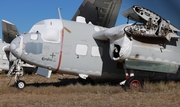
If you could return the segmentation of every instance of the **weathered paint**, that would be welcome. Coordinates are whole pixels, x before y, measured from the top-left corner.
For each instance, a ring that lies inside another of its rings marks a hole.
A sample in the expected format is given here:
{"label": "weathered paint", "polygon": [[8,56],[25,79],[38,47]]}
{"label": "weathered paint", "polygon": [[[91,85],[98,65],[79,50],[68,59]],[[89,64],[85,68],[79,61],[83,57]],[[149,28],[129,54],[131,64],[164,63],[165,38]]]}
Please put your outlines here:
{"label": "weathered paint", "polygon": [[43,44],[41,43],[28,42],[30,43],[26,43],[26,48],[25,49],[27,50],[24,50],[28,53],[37,54],[41,54],[42,52]]}
{"label": "weathered paint", "polygon": [[125,63],[125,67],[128,69],[142,70],[146,71],[150,71],[164,73],[174,73],[174,74],[178,72],[179,66],[177,64],[165,63],[160,63],[147,61],[135,60],[126,60]]}

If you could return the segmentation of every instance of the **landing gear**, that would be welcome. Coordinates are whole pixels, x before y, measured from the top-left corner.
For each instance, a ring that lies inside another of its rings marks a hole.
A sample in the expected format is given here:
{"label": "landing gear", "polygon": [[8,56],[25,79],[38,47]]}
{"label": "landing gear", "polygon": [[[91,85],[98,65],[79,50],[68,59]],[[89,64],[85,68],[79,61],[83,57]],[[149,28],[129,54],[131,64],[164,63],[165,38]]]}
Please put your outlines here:
{"label": "landing gear", "polygon": [[22,89],[25,88],[26,84],[24,81],[20,80],[18,80],[15,84],[18,89]]}
{"label": "landing gear", "polygon": [[23,72],[21,71],[17,72],[15,74],[15,85],[18,89],[22,89],[25,88],[26,84],[23,80],[20,80],[20,76],[23,76]]}
{"label": "landing gear", "polygon": [[125,76],[126,80],[125,80],[121,82],[120,81],[120,85],[122,85],[129,88],[129,89],[138,90],[142,88],[143,88],[143,83],[141,79],[135,76],[134,75],[134,70],[130,69],[127,71],[127,70],[124,66]]}
{"label": "landing gear", "polygon": [[125,83],[126,84],[124,85],[130,89],[134,89],[132,90],[136,89],[134,90],[138,89],[143,88],[143,84],[142,80],[137,77],[133,76],[133,77],[128,78]]}
{"label": "landing gear", "polygon": [[78,82],[82,84],[83,85],[89,84],[89,83],[93,85],[94,83],[94,82],[90,77],[89,79],[88,75],[84,74],[79,74]]}
{"label": "landing gear", "polygon": [[9,73],[8,71],[7,76],[15,75],[14,79],[15,81],[15,85],[18,89],[22,89],[25,88],[26,85],[24,81],[20,80],[20,76],[23,76],[24,75],[24,71],[22,65],[22,61],[20,59],[16,59],[18,60],[15,60],[13,64],[9,70]]}

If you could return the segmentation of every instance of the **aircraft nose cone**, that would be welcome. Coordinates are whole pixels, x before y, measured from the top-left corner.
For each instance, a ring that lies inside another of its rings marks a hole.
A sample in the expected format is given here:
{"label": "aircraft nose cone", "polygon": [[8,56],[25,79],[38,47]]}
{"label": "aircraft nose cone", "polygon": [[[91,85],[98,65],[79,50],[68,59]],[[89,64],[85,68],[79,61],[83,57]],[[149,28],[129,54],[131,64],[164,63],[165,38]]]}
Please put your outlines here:
{"label": "aircraft nose cone", "polygon": [[22,54],[22,49],[23,41],[23,37],[21,36],[16,38],[11,42],[10,46],[10,50],[13,55],[18,58],[20,58]]}
{"label": "aircraft nose cone", "polygon": [[13,42],[10,46],[11,51],[12,50],[16,49],[16,46]]}

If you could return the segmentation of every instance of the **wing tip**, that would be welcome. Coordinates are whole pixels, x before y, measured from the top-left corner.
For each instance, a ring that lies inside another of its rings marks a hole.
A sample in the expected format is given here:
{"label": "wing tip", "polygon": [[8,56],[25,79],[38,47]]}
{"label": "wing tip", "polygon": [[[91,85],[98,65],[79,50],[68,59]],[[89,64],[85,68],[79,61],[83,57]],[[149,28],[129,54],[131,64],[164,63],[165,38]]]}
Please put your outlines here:
{"label": "wing tip", "polygon": [[2,22],[7,23],[13,25],[14,25],[14,24],[6,20],[2,19]]}

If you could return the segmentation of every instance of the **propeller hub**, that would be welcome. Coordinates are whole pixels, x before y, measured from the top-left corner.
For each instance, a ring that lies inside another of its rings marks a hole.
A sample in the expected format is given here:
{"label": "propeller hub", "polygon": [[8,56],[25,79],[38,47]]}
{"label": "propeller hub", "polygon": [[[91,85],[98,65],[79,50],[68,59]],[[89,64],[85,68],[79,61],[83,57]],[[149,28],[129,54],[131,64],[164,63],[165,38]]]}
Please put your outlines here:
{"label": "propeller hub", "polygon": [[15,57],[20,58],[22,54],[23,46],[23,36],[20,36],[16,38],[11,42],[10,46],[10,50],[11,52]]}

